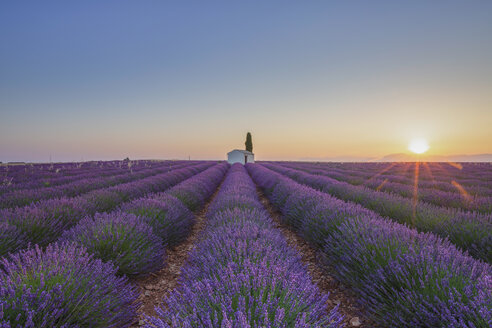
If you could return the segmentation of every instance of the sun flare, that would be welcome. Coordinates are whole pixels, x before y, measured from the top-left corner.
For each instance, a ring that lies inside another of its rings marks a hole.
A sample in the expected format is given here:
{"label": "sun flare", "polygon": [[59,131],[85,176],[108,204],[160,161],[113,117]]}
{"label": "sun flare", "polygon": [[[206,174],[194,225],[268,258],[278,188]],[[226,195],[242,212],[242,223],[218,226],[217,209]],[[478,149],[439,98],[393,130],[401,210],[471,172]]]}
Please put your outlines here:
{"label": "sun flare", "polygon": [[418,138],[420,139],[413,139],[410,143],[408,147],[409,150],[417,154],[421,154],[425,152],[430,148],[426,140],[422,138]]}

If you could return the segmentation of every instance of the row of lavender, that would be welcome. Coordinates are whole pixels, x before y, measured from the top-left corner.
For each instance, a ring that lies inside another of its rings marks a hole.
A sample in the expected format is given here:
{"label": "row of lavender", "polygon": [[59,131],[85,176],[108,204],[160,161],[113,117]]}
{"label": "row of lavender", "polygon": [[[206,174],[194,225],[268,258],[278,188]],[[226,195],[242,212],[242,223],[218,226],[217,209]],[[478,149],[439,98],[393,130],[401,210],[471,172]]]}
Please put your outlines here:
{"label": "row of lavender", "polygon": [[[464,187],[460,185],[455,181],[447,182],[448,190],[444,191],[433,186],[427,187],[419,186],[415,188],[415,177],[411,180],[406,181],[405,183],[398,182],[399,176],[376,176],[368,176],[366,180],[362,180],[364,186],[375,190],[394,193],[407,198],[412,198],[417,197],[418,200],[434,204],[440,206],[458,208],[486,213],[492,212],[492,196],[476,195],[472,195],[467,192]],[[352,184],[355,184],[351,175],[322,168],[311,163],[301,164],[285,164],[277,163],[287,167],[304,171],[313,174],[327,176],[334,179]],[[492,174],[490,179],[485,185],[491,188]],[[414,170],[420,171],[420,163],[415,163],[416,166]],[[492,194],[492,189],[487,190]],[[485,189],[482,185],[481,190]]]}
{"label": "row of lavender", "polygon": [[[73,197],[94,190],[104,188],[123,183],[137,180],[169,171],[170,169],[168,165],[159,165],[158,167],[148,168],[143,168],[136,171],[127,171],[116,175],[104,177],[97,175],[91,178],[78,179],[73,182],[56,186],[32,189],[20,189],[5,193],[0,196],[0,208],[21,207],[43,199],[49,199],[63,197]],[[190,166],[190,163],[183,163],[173,167],[175,168]]]}
{"label": "row of lavender", "polygon": [[53,177],[45,177],[42,171],[34,171],[39,174],[32,174],[30,178],[26,181],[20,182],[13,184],[3,184],[0,192],[3,198],[15,196],[15,194],[26,189],[39,191],[46,190],[50,191],[50,188],[72,183],[80,180],[87,179],[108,177],[125,174],[129,175],[134,172],[136,173],[151,169],[162,168],[166,165],[163,163],[151,165],[148,163],[139,163],[130,169],[128,166],[120,167],[115,167],[111,165],[105,165],[95,166],[90,169],[86,167],[82,169],[75,166],[68,170],[53,173]]}
{"label": "row of lavender", "polygon": [[58,239],[64,231],[72,227],[85,217],[93,215],[97,212],[111,211],[119,205],[132,199],[138,198],[150,193],[164,190],[180,182],[189,177],[210,167],[214,163],[206,162],[204,163],[181,167],[168,172],[98,190],[76,197],[45,200],[20,208],[0,210],[0,257],[4,255],[27,247],[29,243],[44,246]]}
{"label": "row of lavender", "polygon": [[28,164],[20,165],[0,165],[0,173],[1,185],[8,185],[12,187],[32,182],[45,182],[64,177],[69,177],[85,173],[102,170],[124,170],[130,168],[137,169],[150,168],[162,165],[163,161],[140,160],[138,161],[103,161],[83,162],[61,163]]}
{"label": "row of lavender", "polygon": [[207,225],[182,272],[181,284],[169,297],[163,307],[156,308],[157,316],[147,318],[147,328],[164,327],[340,327],[341,318],[335,309],[328,312],[325,305],[327,296],[321,295],[317,288],[310,280],[306,269],[296,251],[289,246],[279,231],[275,229],[272,221],[258,199],[255,186],[242,165],[235,164],[228,173],[217,196],[207,211]]}
{"label": "row of lavender", "polygon": [[[347,182],[358,185],[366,183],[366,181],[375,177],[382,178],[387,178],[393,182],[408,184],[413,184],[415,181],[415,164],[419,163],[419,170],[418,188],[432,188],[449,192],[453,192],[457,191],[457,186],[463,186],[469,194],[474,195],[492,196],[492,188],[490,184],[492,177],[492,173],[484,168],[492,168],[489,163],[462,163],[463,170],[454,168],[450,171],[457,175],[450,175],[440,176],[435,170],[443,170],[442,165],[445,164],[424,162],[403,163],[380,163],[375,166],[371,163],[330,163],[284,162],[285,164],[307,166],[311,169],[318,169],[330,172],[336,180],[338,175],[346,176]],[[454,180],[456,184],[452,185]],[[471,166],[473,170],[469,169]]]}
{"label": "row of lavender", "polygon": [[[462,186],[469,195],[492,195],[492,187],[490,183],[492,180],[492,165],[489,163],[460,163],[460,168],[453,168],[450,173],[447,168],[442,168],[445,164],[425,162],[402,163],[386,163],[378,170],[371,169],[372,163],[299,163],[288,163],[295,165],[306,165],[313,169],[318,168],[334,174],[340,174],[348,179],[351,184],[364,184],[367,180],[375,177],[380,178],[387,178],[393,182],[405,184],[415,184],[416,164],[418,164],[418,188],[431,188],[449,192],[459,192],[456,186]],[[448,174],[444,176],[439,175],[439,170],[445,170]]]}
{"label": "row of lavender", "polygon": [[[222,163],[209,168],[177,185],[165,193],[159,193],[124,204],[117,210],[108,214],[98,214],[93,218],[89,217],[83,220],[74,228],[66,232],[57,243],[48,245],[44,251],[37,246],[0,260],[0,327],[128,327],[134,322],[139,305],[137,289],[129,283],[125,274],[134,275],[153,271],[163,267],[164,246],[173,246],[185,237],[191,229],[193,216],[190,210],[203,205],[206,199],[210,197],[222,179],[229,165]],[[190,206],[189,210],[179,199],[183,200]]]}
{"label": "row of lavender", "polygon": [[100,169],[105,168],[115,168],[118,161],[98,161],[96,162],[80,162],[58,163],[27,163],[19,165],[9,164],[0,165],[0,176],[2,181],[14,186],[18,184],[34,180],[46,179],[77,174],[83,172],[89,172],[96,168]]}
{"label": "row of lavender", "polygon": [[[485,170],[480,172],[480,176],[476,177],[470,174],[467,178],[458,179],[457,177],[449,176],[440,178],[433,173],[436,168],[436,163],[431,163],[423,162],[405,163],[405,171],[391,169],[402,164],[395,163],[385,163],[378,172],[364,167],[367,165],[371,166],[371,163],[357,163],[357,169],[355,169],[354,163],[316,163],[300,162],[294,163],[284,162],[284,164],[292,165],[292,167],[301,166],[314,170],[318,169],[324,172],[332,174],[335,179],[344,177],[348,183],[357,185],[364,184],[369,180],[376,178],[381,179],[387,179],[392,182],[404,184],[415,184],[416,163],[418,163],[418,189],[436,189],[449,192],[459,192],[457,189],[457,184],[453,185],[453,181],[464,187],[469,195],[481,195],[488,196],[492,195],[492,186],[489,184],[492,178],[492,174]],[[489,163],[475,166],[479,168],[485,165],[492,166]],[[469,167],[471,164],[464,163],[465,167]],[[350,164],[351,170],[346,166]]]}
{"label": "row of lavender", "polygon": [[267,196],[283,215],[283,220],[290,225],[304,238],[318,248],[326,268],[341,281],[348,284],[361,296],[361,300],[375,320],[386,326],[393,327],[490,327],[492,320],[492,269],[489,265],[470,257],[445,240],[429,233],[419,233],[415,230],[381,217],[373,212],[358,205],[340,200],[296,182],[261,165],[248,163],[247,167],[254,180],[265,192]]}
{"label": "row of lavender", "polygon": [[[463,163],[441,162],[420,162],[428,168],[421,172],[421,179],[429,181],[447,181],[454,179],[466,185],[470,184],[481,183],[483,175],[491,177],[492,172],[492,165],[489,163]],[[411,170],[415,162],[370,163],[330,163],[316,163],[332,170],[338,170],[349,173],[357,174],[362,171],[366,172],[371,175],[380,173],[384,175],[386,174],[393,175],[404,176],[411,179],[413,172]]]}
{"label": "row of lavender", "polygon": [[129,162],[125,165],[117,165],[115,162],[108,166],[107,162],[101,162],[90,167],[82,167],[76,166],[69,169],[56,171],[51,176],[46,176],[40,171],[36,171],[39,175],[32,174],[28,181],[13,183],[14,178],[6,174],[3,178],[3,183],[0,183],[0,194],[25,189],[34,189],[57,186],[73,182],[78,180],[99,177],[113,176],[118,174],[138,172],[144,169],[158,168],[159,167],[172,169],[175,165],[179,165],[185,163],[182,161],[156,161],[152,162],[146,161],[136,161],[134,162]]}
{"label": "row of lavender", "polygon": [[107,213],[97,214],[93,217],[87,217],[82,220],[73,228],[64,232],[60,239],[62,241],[76,242],[84,246],[88,251],[104,261],[110,261],[118,266],[118,273],[130,276],[135,276],[159,270],[164,266],[163,258],[165,251],[165,247],[173,247],[190,233],[194,217],[191,212],[202,208],[205,202],[213,193],[222,179],[228,166],[225,162],[211,167],[204,171],[193,176],[164,192],[153,193],[123,204],[114,211]]}
{"label": "row of lavender", "polygon": [[424,232],[432,232],[444,238],[448,238],[451,242],[467,251],[476,258],[492,263],[492,214],[482,214],[437,206],[420,202],[415,203],[410,199],[393,194],[378,192],[362,186],[355,186],[323,176],[315,175],[273,164],[264,164],[264,166],[289,177],[301,183],[322,191],[343,200],[357,203],[383,216],[417,229]]}

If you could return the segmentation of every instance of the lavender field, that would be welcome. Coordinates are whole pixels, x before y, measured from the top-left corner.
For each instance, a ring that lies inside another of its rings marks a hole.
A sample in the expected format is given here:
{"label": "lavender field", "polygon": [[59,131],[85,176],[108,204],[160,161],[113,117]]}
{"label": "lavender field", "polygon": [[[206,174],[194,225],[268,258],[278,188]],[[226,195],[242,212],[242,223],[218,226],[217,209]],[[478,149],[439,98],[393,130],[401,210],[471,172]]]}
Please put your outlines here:
{"label": "lavender field", "polygon": [[365,163],[258,162],[244,165],[213,161],[102,161],[74,163],[10,165],[0,167],[0,327],[345,327],[491,327],[492,321],[492,165],[485,163]]}
{"label": "lavender field", "polygon": [[492,1],[210,1],[25,1],[0,1],[0,328],[492,328]]}

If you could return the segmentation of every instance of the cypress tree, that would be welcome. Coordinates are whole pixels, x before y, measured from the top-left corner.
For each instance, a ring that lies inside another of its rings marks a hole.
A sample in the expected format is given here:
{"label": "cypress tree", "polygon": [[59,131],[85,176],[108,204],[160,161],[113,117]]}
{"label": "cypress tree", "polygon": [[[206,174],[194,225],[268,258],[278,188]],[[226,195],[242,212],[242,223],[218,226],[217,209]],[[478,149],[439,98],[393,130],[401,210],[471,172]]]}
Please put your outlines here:
{"label": "cypress tree", "polygon": [[246,137],[245,148],[246,146],[246,151],[253,152],[253,147],[251,134],[252,133],[248,132]]}

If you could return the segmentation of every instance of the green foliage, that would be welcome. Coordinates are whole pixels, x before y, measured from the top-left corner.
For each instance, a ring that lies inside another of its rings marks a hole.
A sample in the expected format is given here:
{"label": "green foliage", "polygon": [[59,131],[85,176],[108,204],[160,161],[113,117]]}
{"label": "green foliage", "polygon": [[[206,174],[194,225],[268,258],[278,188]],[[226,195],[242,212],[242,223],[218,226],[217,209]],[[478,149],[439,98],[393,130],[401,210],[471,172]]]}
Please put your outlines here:
{"label": "green foliage", "polygon": [[252,133],[248,132],[246,138],[245,146],[247,151],[252,152],[253,152],[253,147],[251,134]]}

